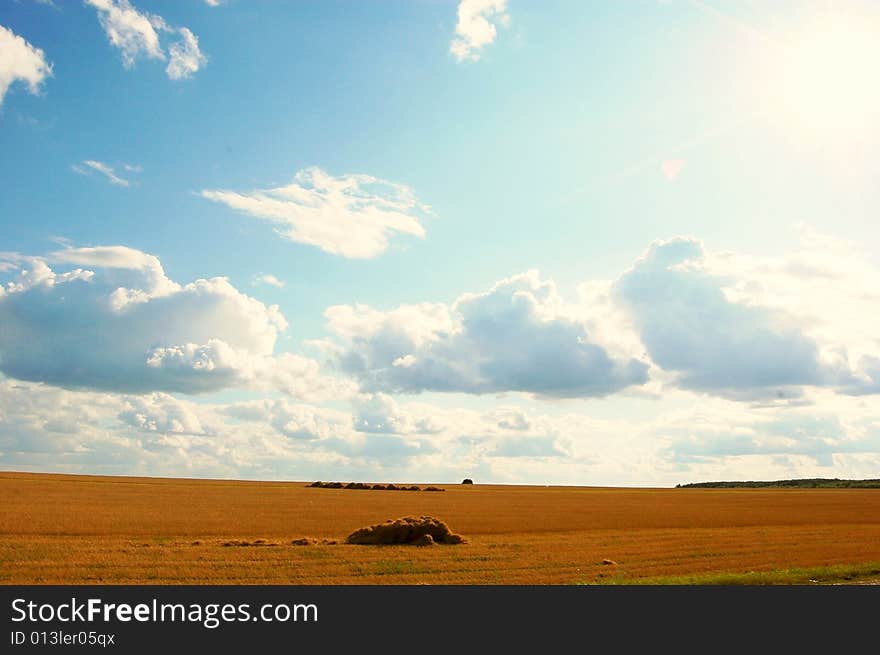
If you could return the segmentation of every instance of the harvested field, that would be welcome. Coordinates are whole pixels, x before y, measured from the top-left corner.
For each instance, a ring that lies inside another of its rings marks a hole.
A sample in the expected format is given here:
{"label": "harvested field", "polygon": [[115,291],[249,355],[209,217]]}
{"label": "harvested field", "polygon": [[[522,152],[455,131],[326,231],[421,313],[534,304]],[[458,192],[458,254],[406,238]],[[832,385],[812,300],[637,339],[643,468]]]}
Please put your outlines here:
{"label": "harvested field", "polygon": [[[384,491],[310,488],[302,482],[253,482],[0,473],[0,584],[131,583],[212,584],[561,584],[741,580],[745,582],[777,582],[880,577],[880,491],[869,489],[631,489],[618,488],[440,485],[446,493],[390,494]],[[369,546],[344,544],[346,537],[359,529],[400,517],[426,515],[440,519],[468,542],[452,547],[413,548],[407,545]]]}

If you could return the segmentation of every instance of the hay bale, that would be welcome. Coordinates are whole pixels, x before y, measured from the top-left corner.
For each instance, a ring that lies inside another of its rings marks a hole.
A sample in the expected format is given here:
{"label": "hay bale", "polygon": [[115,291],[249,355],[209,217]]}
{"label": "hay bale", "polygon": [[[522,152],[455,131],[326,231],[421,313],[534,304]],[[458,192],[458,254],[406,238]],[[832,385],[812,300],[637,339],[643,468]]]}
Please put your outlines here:
{"label": "hay bale", "polygon": [[300,546],[308,546],[318,542],[314,539],[306,537],[295,539],[291,541],[291,545]]}
{"label": "hay bale", "polygon": [[399,490],[400,488],[398,486],[391,483],[390,483],[385,487],[387,491],[388,490]]}
{"label": "hay bale", "polygon": [[472,485],[474,484],[473,480],[469,478],[465,478],[462,482],[461,484],[466,485]]}
{"label": "hay bale", "polygon": [[344,486],[341,482],[332,482],[325,484],[325,488],[337,489],[341,489],[345,487]]}
{"label": "hay bale", "polygon": [[405,490],[412,491],[419,491],[421,487],[414,485],[411,486],[405,489]]}
{"label": "hay bale", "polygon": [[372,485],[372,490],[386,490],[387,488],[385,485],[381,484],[376,484]]}
{"label": "hay bale", "polygon": [[432,536],[426,533],[412,542],[412,545],[421,547],[426,546],[434,546],[436,542],[434,541]]}
{"label": "hay bale", "polygon": [[434,486],[429,486],[424,489],[424,491],[435,492],[441,492],[445,491],[445,489],[436,487]]}
{"label": "hay bale", "polygon": [[443,544],[457,544],[464,543],[464,539],[459,535],[453,533],[446,524],[438,519],[429,516],[413,517],[409,516],[362,528],[347,536],[346,543],[362,545],[403,544],[412,545],[424,540],[425,535],[429,535],[434,543]]}
{"label": "hay bale", "polygon": [[321,488],[325,486],[325,483],[324,483],[320,481],[316,481],[306,486],[312,488]]}

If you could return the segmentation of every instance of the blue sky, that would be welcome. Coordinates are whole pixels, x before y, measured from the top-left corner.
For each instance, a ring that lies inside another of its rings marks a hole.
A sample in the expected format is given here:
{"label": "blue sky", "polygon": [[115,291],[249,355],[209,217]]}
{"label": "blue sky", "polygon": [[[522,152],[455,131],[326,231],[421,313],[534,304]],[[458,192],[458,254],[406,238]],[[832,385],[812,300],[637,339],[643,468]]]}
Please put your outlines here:
{"label": "blue sky", "polygon": [[282,3],[18,0],[0,7],[0,467],[8,469],[295,479],[334,478],[650,485],[714,478],[875,476],[880,460],[880,414],[870,405],[880,390],[880,342],[868,319],[877,310],[880,267],[876,225],[880,95],[868,82],[880,49],[872,43],[880,13],[872,3],[667,1],[530,3],[513,0]]}

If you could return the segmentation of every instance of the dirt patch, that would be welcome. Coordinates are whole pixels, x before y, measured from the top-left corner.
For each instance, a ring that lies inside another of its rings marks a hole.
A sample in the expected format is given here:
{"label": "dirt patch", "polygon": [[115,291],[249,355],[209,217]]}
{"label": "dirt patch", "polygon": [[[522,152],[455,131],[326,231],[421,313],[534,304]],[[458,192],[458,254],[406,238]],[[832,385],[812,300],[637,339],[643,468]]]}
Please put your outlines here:
{"label": "dirt patch", "polygon": [[[453,533],[446,524],[438,519],[428,516],[419,517],[405,517],[362,528],[349,535],[346,540],[347,544],[370,545],[397,544],[418,545],[426,546],[434,543],[441,544],[460,544],[465,542],[461,536]],[[430,543],[426,538],[430,537]]]}

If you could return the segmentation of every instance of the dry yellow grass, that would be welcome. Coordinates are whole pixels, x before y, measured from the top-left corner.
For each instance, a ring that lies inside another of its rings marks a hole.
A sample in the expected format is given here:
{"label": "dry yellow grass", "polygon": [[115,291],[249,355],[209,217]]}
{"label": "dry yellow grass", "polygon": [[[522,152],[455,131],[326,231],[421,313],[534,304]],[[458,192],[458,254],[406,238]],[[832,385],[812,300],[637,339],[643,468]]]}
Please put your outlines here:
{"label": "dry yellow grass", "polygon": [[[304,483],[131,478],[0,473],[0,584],[120,583],[217,584],[563,584],[815,567],[880,561],[880,491],[851,489],[626,489],[612,488],[443,485],[447,493],[399,493],[379,491],[307,488]],[[290,541],[302,537],[342,541],[355,529],[406,515],[438,517],[469,541],[465,545],[418,548],[408,546],[292,545]],[[224,547],[227,542],[264,542],[244,547]]]}

